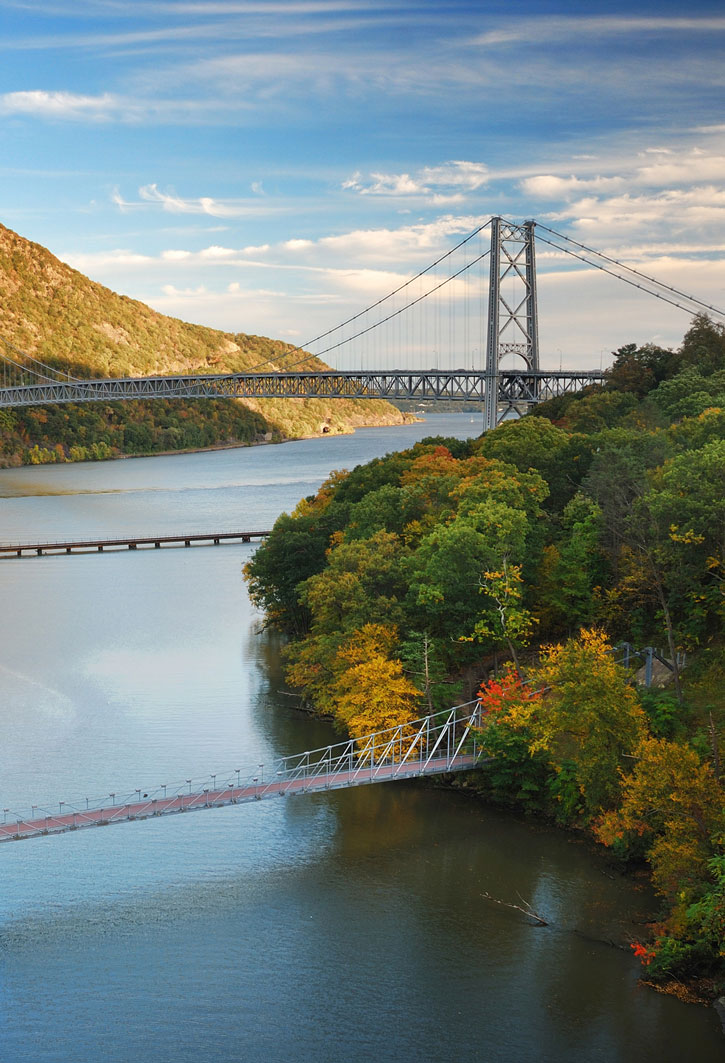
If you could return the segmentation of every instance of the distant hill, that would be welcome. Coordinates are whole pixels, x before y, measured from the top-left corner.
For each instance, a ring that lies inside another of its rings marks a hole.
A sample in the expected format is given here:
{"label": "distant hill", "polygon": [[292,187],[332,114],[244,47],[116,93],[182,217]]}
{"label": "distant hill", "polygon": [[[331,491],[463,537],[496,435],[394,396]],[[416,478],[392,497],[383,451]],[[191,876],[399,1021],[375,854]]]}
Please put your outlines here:
{"label": "distant hill", "polygon": [[[292,345],[256,335],[228,333],[165,316],[140,302],[114,292],[60,261],[43,247],[0,225],[0,336],[45,363],[83,377],[242,371],[270,359],[265,368],[277,368]],[[140,420],[148,430],[128,433],[132,452],[139,453],[192,446],[297,437],[329,432],[344,432],[365,424],[400,424],[405,418],[389,403],[378,401],[266,400],[251,402],[236,400],[174,402],[93,404],[93,408],[109,426],[109,432],[97,431],[114,453],[129,452],[122,429]],[[44,420],[40,413],[14,411],[0,420],[0,464],[28,461],[28,452],[35,446],[35,460],[63,460],[71,457],[70,447],[80,445],[75,422],[89,420],[79,407],[65,407],[62,420],[48,409]],[[190,420],[204,425],[205,432],[171,434],[156,430],[159,421]],[[298,368],[327,368],[320,360],[310,355]],[[49,416],[54,426],[49,436],[47,427]],[[204,410],[210,411],[209,424],[205,424]],[[56,457],[41,457],[50,449]],[[63,424],[71,429],[64,438]]]}

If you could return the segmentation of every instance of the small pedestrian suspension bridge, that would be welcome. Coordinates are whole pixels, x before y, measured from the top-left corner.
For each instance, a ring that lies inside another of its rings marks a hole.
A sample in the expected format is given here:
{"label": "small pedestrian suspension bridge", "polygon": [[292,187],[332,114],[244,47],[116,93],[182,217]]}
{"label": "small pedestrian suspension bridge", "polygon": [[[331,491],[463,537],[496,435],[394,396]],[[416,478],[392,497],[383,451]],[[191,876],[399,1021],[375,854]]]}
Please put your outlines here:
{"label": "small pedestrian suspension bridge", "polygon": [[472,769],[484,759],[480,743],[482,721],[479,701],[474,701],[356,739],[350,739],[315,750],[283,757],[247,773],[240,769],[213,774],[203,780],[188,779],[177,785],[133,790],[128,794],[110,793],[103,798],[57,801],[57,810],[33,805],[25,814],[3,807],[0,828],[0,843],[58,834],[82,829],[181,814],[249,802],[429,776]]}
{"label": "small pedestrian suspension bridge", "polygon": [[[725,318],[724,311],[533,220],[519,224],[493,216],[424,268],[363,309],[338,324],[243,371],[218,374],[202,371],[173,376],[85,379],[70,374],[66,359],[46,347],[32,357],[6,338],[0,337],[0,409],[48,404],[162,399],[225,398],[376,398],[419,401],[475,401],[484,407],[484,428],[492,428],[508,412],[605,382],[603,370],[541,368],[539,337],[535,241],[545,244],[547,256],[563,268],[587,266],[691,314],[706,312]],[[338,369],[328,369],[321,359],[338,361]]]}

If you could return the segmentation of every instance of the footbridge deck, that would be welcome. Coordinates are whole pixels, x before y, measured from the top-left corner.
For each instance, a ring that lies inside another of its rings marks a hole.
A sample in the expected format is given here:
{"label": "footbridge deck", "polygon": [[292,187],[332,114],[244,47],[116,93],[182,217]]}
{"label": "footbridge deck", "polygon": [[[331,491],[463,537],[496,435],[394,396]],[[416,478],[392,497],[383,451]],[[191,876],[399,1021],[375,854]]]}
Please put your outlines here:
{"label": "footbridge deck", "polygon": [[[268,765],[260,765],[242,780],[242,769],[211,775],[201,782],[189,779],[176,786],[163,785],[151,790],[137,788],[128,795],[110,793],[100,800],[57,801],[58,812],[34,804],[25,815],[3,807],[3,821],[0,825],[0,842],[15,841],[95,827],[185,813],[277,797],[284,797],[468,770],[481,763],[479,702],[473,702],[360,738],[279,759]],[[225,780],[218,785],[217,776]]]}

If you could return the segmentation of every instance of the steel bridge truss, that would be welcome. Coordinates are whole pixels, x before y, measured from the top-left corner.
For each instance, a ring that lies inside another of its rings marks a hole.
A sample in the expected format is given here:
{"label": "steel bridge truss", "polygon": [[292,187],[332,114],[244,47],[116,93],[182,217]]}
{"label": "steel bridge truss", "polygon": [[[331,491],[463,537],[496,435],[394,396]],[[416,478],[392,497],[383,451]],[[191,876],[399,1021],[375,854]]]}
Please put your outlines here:
{"label": "steel bridge truss", "polygon": [[475,701],[356,739],[351,739],[311,751],[280,758],[243,777],[241,768],[218,775],[223,783],[218,786],[216,773],[202,781],[186,780],[184,784],[135,791],[125,796],[112,793],[101,799],[58,802],[58,813],[35,804],[24,816],[5,808],[0,826],[0,843],[131,821],[239,804],[251,801],[331,790],[471,769],[481,762],[480,731],[482,721],[479,703]]}
{"label": "steel bridge truss", "polygon": [[[292,398],[400,399],[419,401],[486,401],[488,373],[478,370],[430,370],[397,370],[208,374],[177,376],[58,381],[48,380],[30,385],[0,387],[0,408],[33,406],[51,404],[154,399],[235,398],[239,399]],[[578,391],[585,387],[602,383],[605,375],[599,371],[557,371],[524,369],[499,371],[497,375],[497,405],[507,409],[521,405],[531,405],[549,398]]]}

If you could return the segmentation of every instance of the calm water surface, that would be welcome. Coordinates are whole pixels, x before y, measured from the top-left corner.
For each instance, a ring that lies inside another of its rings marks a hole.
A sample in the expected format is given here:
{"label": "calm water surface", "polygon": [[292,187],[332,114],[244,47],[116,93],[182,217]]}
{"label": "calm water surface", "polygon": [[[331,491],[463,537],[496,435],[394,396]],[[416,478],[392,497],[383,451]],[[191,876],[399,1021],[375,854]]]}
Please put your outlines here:
{"label": "calm water surface", "polygon": [[[250,1061],[542,1061],[721,1060],[724,1044],[715,1015],[637,987],[638,965],[606,942],[637,936],[652,900],[573,839],[485,808],[459,795],[414,784],[394,784],[252,805],[0,847],[0,1059],[5,1063],[165,1063]],[[247,767],[331,741],[331,728],[300,715],[284,690],[276,638],[258,633],[259,618],[246,596],[239,572],[253,545],[1,561],[3,633],[0,643],[0,799],[3,808],[52,805],[58,799],[102,796]],[[268,527],[335,468],[349,467],[433,433],[467,435],[479,428],[469,415],[436,415],[427,424],[253,449],[0,472],[0,540]],[[515,902],[523,896],[551,922],[537,929],[517,913],[490,902],[483,894]]]}

